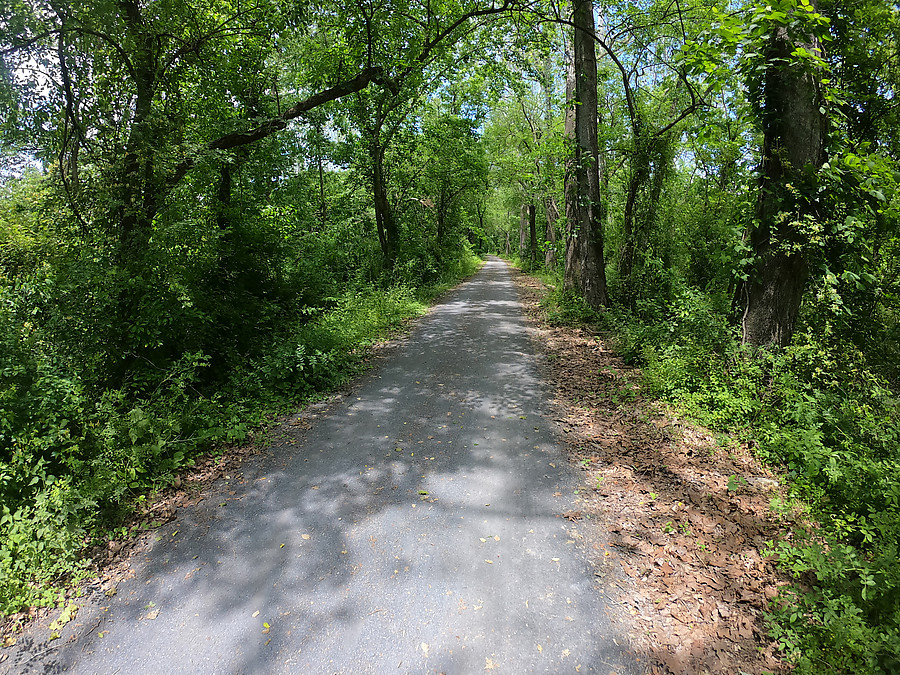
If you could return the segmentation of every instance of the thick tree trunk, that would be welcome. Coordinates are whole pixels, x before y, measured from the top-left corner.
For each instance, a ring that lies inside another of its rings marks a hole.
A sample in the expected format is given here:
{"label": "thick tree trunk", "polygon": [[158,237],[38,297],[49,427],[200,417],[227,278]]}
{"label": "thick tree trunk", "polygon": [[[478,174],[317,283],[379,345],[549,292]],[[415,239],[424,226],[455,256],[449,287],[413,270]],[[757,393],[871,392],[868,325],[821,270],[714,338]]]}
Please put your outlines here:
{"label": "thick tree trunk", "polygon": [[818,54],[820,46],[813,36],[807,36],[802,42],[792,39],[785,27],[777,27],[767,48],[768,69],[764,81],[762,108],[764,139],[761,177],[756,212],[757,224],[750,234],[750,242],[756,258],[748,278],[738,291],[743,310],[742,323],[744,343],[761,347],[786,346],[792,338],[809,274],[809,265],[802,248],[806,242],[795,224],[808,216],[816,217],[815,175],[826,159],[825,147],[829,121],[824,113],[819,74],[790,56],[799,46]]}
{"label": "thick tree trunk", "polygon": [[598,116],[597,93],[597,72],[592,0],[575,0],[573,10],[574,35],[573,40],[574,61],[571,65],[567,79],[567,102],[572,114],[567,111],[566,132],[574,141],[574,156],[569,159],[566,168],[566,201],[567,237],[564,286],[580,293],[591,307],[598,308],[608,305],[603,244],[603,227],[599,175],[599,151],[597,133]]}

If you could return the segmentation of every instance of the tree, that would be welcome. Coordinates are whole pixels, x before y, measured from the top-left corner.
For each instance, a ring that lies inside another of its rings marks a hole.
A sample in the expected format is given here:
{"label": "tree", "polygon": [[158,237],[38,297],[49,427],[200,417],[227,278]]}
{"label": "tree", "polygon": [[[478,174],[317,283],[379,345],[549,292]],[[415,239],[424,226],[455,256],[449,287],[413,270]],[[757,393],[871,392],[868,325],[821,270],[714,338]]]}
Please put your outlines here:
{"label": "tree", "polygon": [[764,135],[756,220],[748,238],[754,257],[747,280],[739,288],[742,317],[743,342],[755,346],[787,346],[793,334],[810,271],[806,250],[808,225],[821,217],[818,192],[818,173],[825,162],[829,123],[822,91],[823,67],[821,41],[815,28],[825,21],[810,0],[802,0],[799,4],[784,2],[774,9],[766,8],[771,31],[763,50],[762,77],[756,81],[755,99]]}
{"label": "tree", "polygon": [[[148,357],[149,344],[162,342],[143,331],[158,331],[144,305],[159,295],[150,285],[160,266],[153,256],[163,254],[152,244],[161,212],[187,175],[198,166],[217,165],[219,227],[224,230],[234,170],[226,153],[267,139],[306,112],[378,82],[389,85],[375,65],[332,80],[314,93],[302,92],[283,105],[269,65],[271,54],[270,35],[289,31],[291,19],[274,5],[251,4],[238,8],[224,1],[189,7],[170,3],[148,5],[137,0],[94,1],[82,3],[36,3],[28,9],[23,4],[5,25],[1,52],[5,87],[18,92],[18,97],[0,97],[7,111],[0,129],[5,139],[30,138],[41,150],[40,159],[58,166],[56,173],[83,235],[108,256],[109,273],[100,278],[112,286],[102,293],[106,298],[103,338],[109,381],[124,382],[137,362]],[[43,75],[29,76],[37,64]]]}
{"label": "tree", "polygon": [[591,307],[598,308],[608,305],[604,251],[603,226],[603,205],[600,198],[597,87],[597,74],[593,6],[592,0],[574,0],[572,19],[572,44],[573,54],[567,79],[567,104],[566,133],[573,143],[573,151],[566,168],[566,188],[565,193],[567,236],[564,278],[565,287],[581,294]]}
{"label": "tree", "polygon": [[456,48],[460,42],[475,34],[483,24],[520,6],[515,0],[504,0],[500,3],[465,0],[449,3],[438,7],[429,2],[369,2],[347,5],[328,18],[331,33],[344,34],[341,42],[352,47],[340,54],[341,63],[380,64],[395,87],[378,91],[359,91],[350,103],[349,115],[357,131],[361,133],[360,145],[365,164],[363,168],[371,189],[378,236],[386,268],[392,267],[400,251],[400,230],[389,193],[391,167],[386,162],[388,150],[408,118],[431,92],[439,86],[449,72],[456,70],[462,56]]}

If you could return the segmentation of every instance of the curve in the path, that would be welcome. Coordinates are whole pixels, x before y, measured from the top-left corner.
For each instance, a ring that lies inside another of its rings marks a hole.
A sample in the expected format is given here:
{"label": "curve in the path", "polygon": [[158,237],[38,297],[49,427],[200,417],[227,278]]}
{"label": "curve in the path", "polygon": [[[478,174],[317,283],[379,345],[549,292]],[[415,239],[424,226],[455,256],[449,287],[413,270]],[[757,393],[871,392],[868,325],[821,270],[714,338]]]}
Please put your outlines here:
{"label": "curve in the path", "polygon": [[540,673],[638,673],[639,667],[610,621],[592,569],[577,548],[559,514],[571,508],[572,480],[545,416],[546,391],[540,379],[514,287],[504,262],[491,258],[480,273],[437,305],[396,351],[348,397],[307,432],[300,444],[275,445],[196,507],[161,529],[153,548],[136,565],[136,574],[103,606],[86,607],[78,617],[88,634],[30,663],[44,672],[107,673]]}

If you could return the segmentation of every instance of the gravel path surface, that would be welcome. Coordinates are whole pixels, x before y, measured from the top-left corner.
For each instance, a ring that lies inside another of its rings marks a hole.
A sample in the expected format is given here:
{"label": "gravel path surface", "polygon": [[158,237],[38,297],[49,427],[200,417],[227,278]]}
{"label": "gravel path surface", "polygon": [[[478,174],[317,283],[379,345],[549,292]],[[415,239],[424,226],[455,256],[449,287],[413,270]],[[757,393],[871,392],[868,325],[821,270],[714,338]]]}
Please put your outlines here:
{"label": "gravel path surface", "polygon": [[32,656],[24,649],[0,667],[12,672],[137,673],[534,673],[638,673],[642,670],[608,617],[601,584],[559,515],[571,508],[574,483],[546,419],[548,393],[540,380],[514,287],[504,262],[492,258],[478,275],[447,296],[354,392],[317,419],[299,441],[273,446],[200,503],[161,528],[151,549],[135,561],[135,577],[120,584],[114,598],[100,597],[81,608],[73,640],[47,652],[35,641]]}

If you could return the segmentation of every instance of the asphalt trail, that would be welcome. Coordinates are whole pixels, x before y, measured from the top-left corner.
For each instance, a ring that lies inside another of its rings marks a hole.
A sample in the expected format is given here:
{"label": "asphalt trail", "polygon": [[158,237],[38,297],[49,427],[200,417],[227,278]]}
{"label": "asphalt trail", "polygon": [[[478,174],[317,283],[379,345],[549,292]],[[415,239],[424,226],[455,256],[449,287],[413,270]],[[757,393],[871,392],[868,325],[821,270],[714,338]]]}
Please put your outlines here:
{"label": "asphalt trail", "polygon": [[283,443],[244,465],[242,480],[225,481],[210,497],[161,528],[152,549],[135,563],[136,577],[119,585],[116,597],[95,599],[80,610],[74,640],[45,652],[38,640],[1,666],[11,672],[136,673],[555,673],[638,673],[641,669],[611,624],[592,569],[567,533],[568,522],[558,516],[571,507],[573,480],[556,445],[546,413],[547,392],[540,380],[516,293],[504,263],[492,258],[478,275],[455,291],[418,323],[411,336],[349,395],[314,423],[299,444]]}

